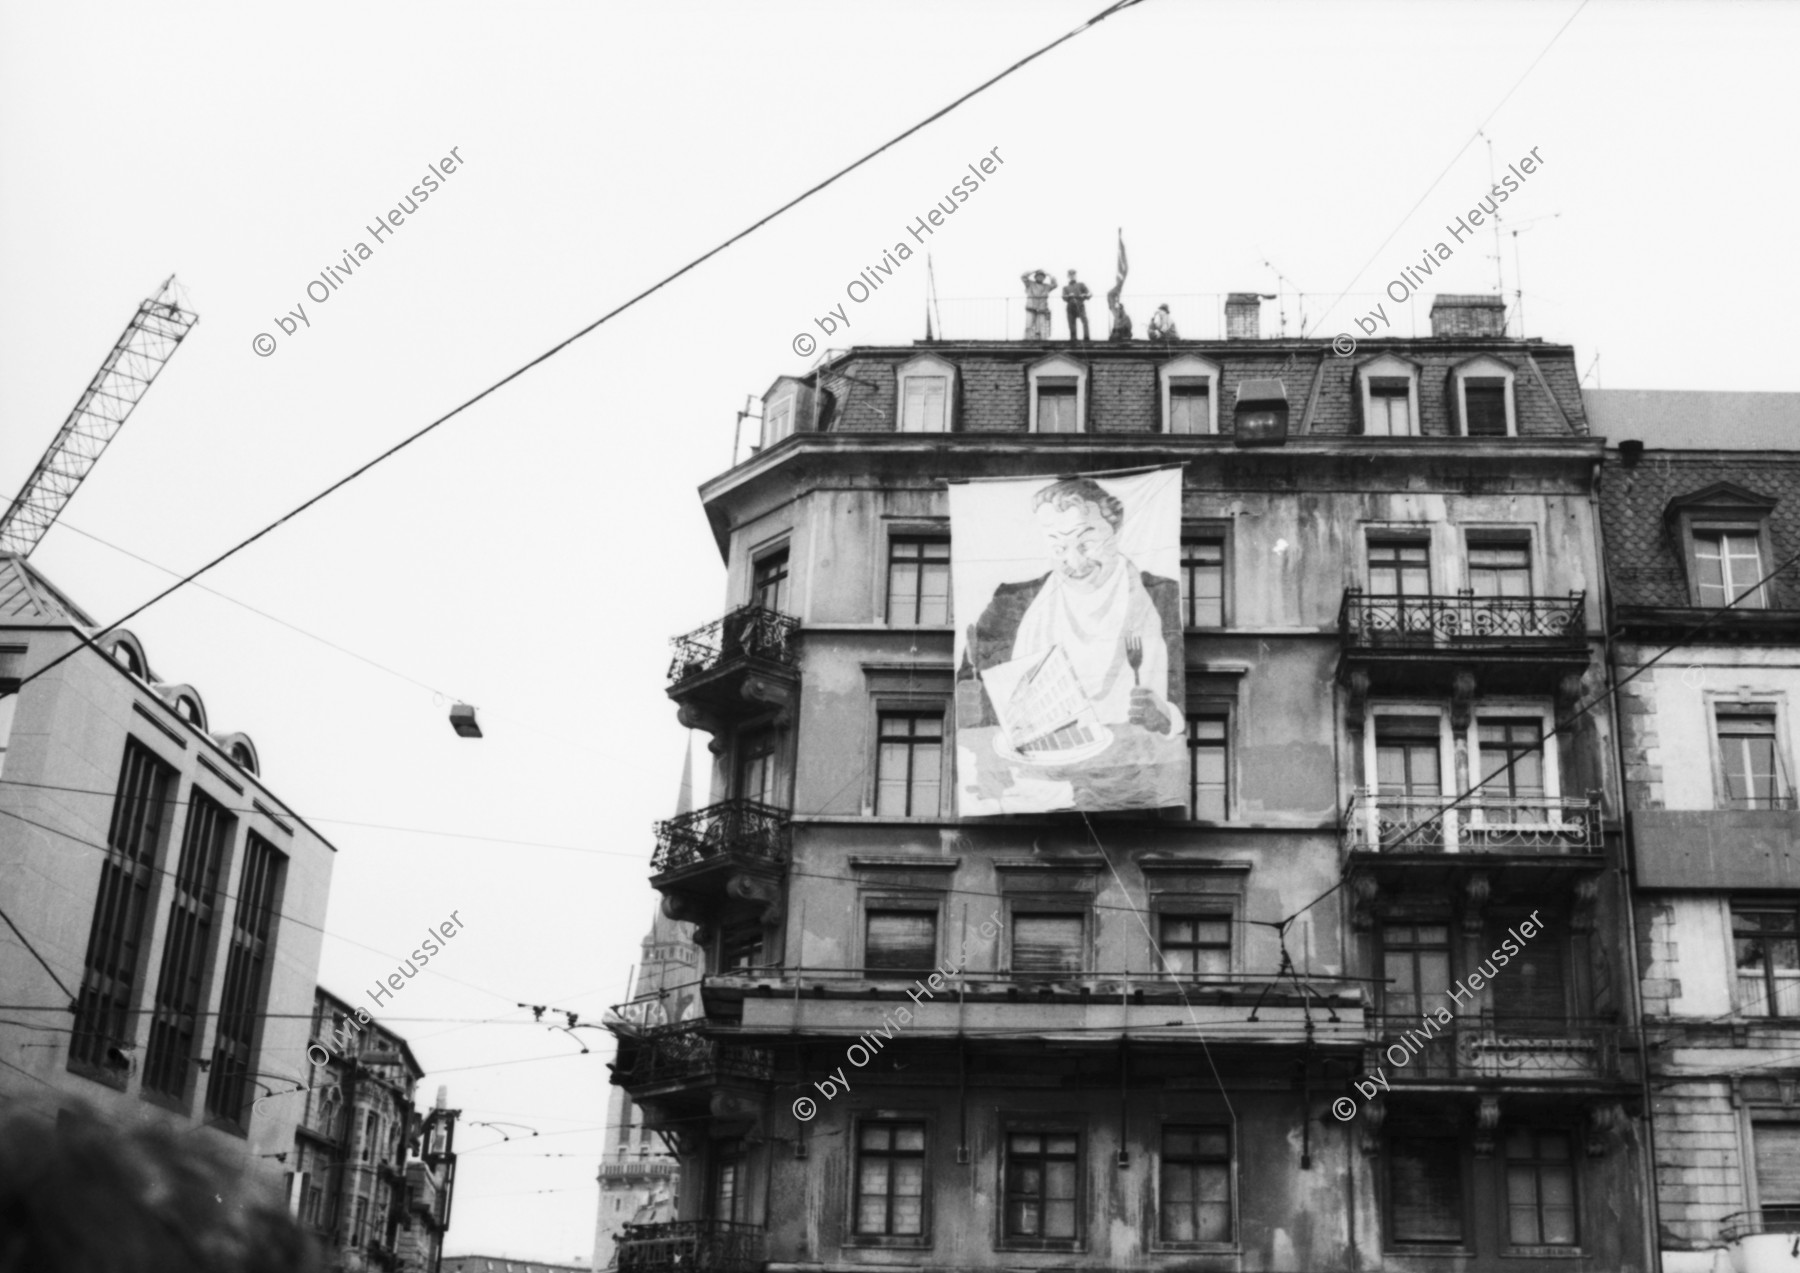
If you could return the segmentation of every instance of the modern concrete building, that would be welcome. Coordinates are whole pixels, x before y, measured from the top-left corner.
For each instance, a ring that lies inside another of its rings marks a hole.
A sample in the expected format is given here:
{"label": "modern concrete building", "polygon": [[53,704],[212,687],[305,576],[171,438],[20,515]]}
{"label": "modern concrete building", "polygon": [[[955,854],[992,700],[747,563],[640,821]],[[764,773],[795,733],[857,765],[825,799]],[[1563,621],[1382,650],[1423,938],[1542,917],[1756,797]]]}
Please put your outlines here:
{"label": "modern concrete building", "polygon": [[[943,342],[847,350],[765,395],[761,447],[700,492],[730,578],[722,619],[677,641],[668,692],[717,757],[708,804],[659,826],[652,882],[706,953],[703,1020],[622,1032],[614,1077],[680,1150],[680,1218],[627,1231],[621,1270],[927,1268],[1462,1269],[1647,1270],[1642,1108],[1610,716],[1604,685],[1595,481],[1603,446],[1588,431],[1571,347],[1504,338],[1497,298],[1439,297],[1432,338],[1368,342],[1344,358],[1316,342],[1259,338],[1255,297],[1244,297],[1222,342]],[[948,481],[1111,473],[1183,465],[1181,576],[1188,804],[1157,813],[957,816],[956,630],[978,616],[952,613]]]}
{"label": "modern concrete building", "polygon": [[14,927],[0,938],[0,981],[9,1004],[0,1028],[0,1105],[54,1116],[83,1105],[117,1121],[163,1120],[205,1135],[276,1185],[292,1174],[282,1161],[292,1150],[300,1103],[258,1099],[301,1082],[334,849],[266,785],[256,745],[244,734],[215,732],[198,689],[160,680],[140,642],[122,630],[91,643],[100,626],[20,556],[0,553],[0,903]]}
{"label": "modern concrete building", "polygon": [[424,1072],[404,1039],[353,1005],[321,988],[316,993],[304,1088],[266,1099],[269,1105],[288,1098],[303,1109],[294,1144],[296,1215],[319,1242],[333,1273],[393,1270],[402,1273],[435,1273],[449,1219],[455,1159],[448,1142],[455,1114],[445,1108],[441,1089],[437,1107],[427,1115],[415,1110],[416,1087]]}
{"label": "modern concrete building", "polygon": [[[1617,417],[1601,488],[1625,777],[1636,890],[1636,928],[1652,1092],[1662,1267],[1669,1273],[1731,1268],[1748,1273],[1800,1268],[1795,1252],[1800,1225],[1800,813],[1796,813],[1794,767],[1800,748],[1800,577],[1788,563],[1800,550],[1800,450],[1754,450],[1779,399],[1786,399],[1785,445],[1800,443],[1800,395],[1728,395],[1691,415],[1685,442],[1691,449],[1643,448],[1628,411]],[[1624,405],[1688,409],[1700,395],[1639,395]],[[1758,428],[1733,426],[1733,408],[1749,404]],[[1666,434],[1670,411],[1646,408],[1650,425]]]}

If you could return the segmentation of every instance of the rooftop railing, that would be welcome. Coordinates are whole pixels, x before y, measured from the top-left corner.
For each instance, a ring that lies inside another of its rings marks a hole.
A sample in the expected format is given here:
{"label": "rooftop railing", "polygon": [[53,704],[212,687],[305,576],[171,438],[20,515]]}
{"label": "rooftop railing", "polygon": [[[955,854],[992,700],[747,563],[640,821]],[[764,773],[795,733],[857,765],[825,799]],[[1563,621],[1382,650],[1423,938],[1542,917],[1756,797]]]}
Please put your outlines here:
{"label": "rooftop railing", "polygon": [[716,803],[655,824],[657,844],[652,861],[652,874],[663,873],[729,857],[747,857],[777,864],[787,861],[790,819],[786,811],[754,800],[737,799]]}
{"label": "rooftop railing", "polygon": [[797,662],[794,636],[800,621],[777,611],[755,606],[744,606],[692,632],[672,639],[674,653],[668,673],[671,689],[739,659],[753,660],[791,667]]}
{"label": "rooftop railing", "polygon": [[1353,793],[1346,809],[1341,832],[1344,852],[1395,854],[1478,853],[1551,855],[1601,852],[1600,802],[1597,792],[1580,798],[1506,797],[1479,792],[1460,802],[1449,796],[1396,795],[1363,789]]}
{"label": "rooftop railing", "polygon": [[760,1226],[716,1220],[688,1220],[646,1224],[626,1224],[618,1249],[618,1273],[754,1273],[766,1260],[766,1233]]}
{"label": "rooftop railing", "polygon": [[1585,640],[1585,594],[1577,589],[1565,597],[1477,597],[1469,589],[1452,596],[1369,594],[1352,587],[1344,595],[1338,619],[1344,643],[1355,649],[1399,649],[1478,648],[1484,644],[1495,646],[1581,646]]}

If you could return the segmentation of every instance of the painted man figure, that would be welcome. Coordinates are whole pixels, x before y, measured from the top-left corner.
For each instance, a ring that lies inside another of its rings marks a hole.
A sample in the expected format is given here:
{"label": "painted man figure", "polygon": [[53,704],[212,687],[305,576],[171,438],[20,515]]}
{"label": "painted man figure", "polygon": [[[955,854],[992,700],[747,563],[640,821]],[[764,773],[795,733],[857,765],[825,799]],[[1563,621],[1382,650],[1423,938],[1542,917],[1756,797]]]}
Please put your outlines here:
{"label": "painted man figure", "polygon": [[1057,286],[1051,273],[1040,269],[1022,274],[1022,281],[1027,293],[1026,326],[1024,339],[1048,341],[1052,338],[1051,316],[1048,298],[1055,291]]}
{"label": "painted man figure", "polygon": [[[1086,302],[1092,294],[1086,284],[1078,281],[1076,271],[1072,269],[1068,271],[1068,283],[1062,290],[1071,341],[1078,339],[1085,341],[1091,340],[1086,311]],[[1081,335],[1076,337],[1077,323],[1080,327]]]}

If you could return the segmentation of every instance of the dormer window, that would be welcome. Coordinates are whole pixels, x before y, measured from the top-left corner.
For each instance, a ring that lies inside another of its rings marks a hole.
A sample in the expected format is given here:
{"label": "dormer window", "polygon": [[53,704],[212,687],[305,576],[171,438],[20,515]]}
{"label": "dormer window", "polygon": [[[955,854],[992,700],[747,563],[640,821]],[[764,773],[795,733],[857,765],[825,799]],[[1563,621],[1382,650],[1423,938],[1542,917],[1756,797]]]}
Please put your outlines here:
{"label": "dormer window", "polygon": [[775,444],[793,432],[793,399],[791,395],[768,404],[765,410],[763,422],[762,445],[766,447]]}
{"label": "dormer window", "polygon": [[921,356],[901,365],[898,370],[899,432],[948,432],[954,417],[955,366],[941,359],[930,356]]}
{"label": "dormer window", "polygon": [[1365,436],[1403,437],[1417,436],[1421,433],[1418,406],[1418,376],[1416,366],[1407,360],[1392,356],[1384,356],[1366,363],[1358,370],[1362,431]]}
{"label": "dormer window", "polygon": [[1028,373],[1030,393],[1030,431],[1037,433],[1076,433],[1085,432],[1087,375],[1086,368],[1070,359],[1058,356],[1046,359],[1033,366]]}
{"label": "dormer window", "polygon": [[1163,430],[1171,434],[1218,434],[1217,412],[1219,369],[1216,364],[1194,356],[1173,359],[1159,368]]}
{"label": "dormer window", "polygon": [[1514,373],[1511,367],[1495,358],[1483,356],[1466,362],[1452,371],[1450,382],[1450,399],[1460,435],[1468,437],[1514,437],[1518,432],[1514,390]]}
{"label": "dormer window", "polygon": [[1759,610],[1773,608],[1772,585],[1764,579],[1773,560],[1767,519],[1776,501],[1729,483],[1717,483],[1700,491],[1671,500],[1664,517],[1674,523],[1675,536],[1682,546],[1689,584],[1690,604],[1701,609]]}

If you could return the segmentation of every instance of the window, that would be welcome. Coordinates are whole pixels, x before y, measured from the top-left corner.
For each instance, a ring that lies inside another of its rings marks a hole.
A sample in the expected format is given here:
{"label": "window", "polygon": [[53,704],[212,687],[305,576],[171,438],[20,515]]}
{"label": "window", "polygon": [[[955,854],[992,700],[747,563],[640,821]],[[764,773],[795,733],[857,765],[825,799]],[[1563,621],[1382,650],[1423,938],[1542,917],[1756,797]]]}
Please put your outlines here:
{"label": "window", "polygon": [[1447,1005],[1443,1001],[1451,986],[1449,928],[1441,923],[1385,924],[1382,929],[1383,974],[1386,983],[1382,991],[1382,1015],[1389,1019],[1415,1025],[1425,1014]]}
{"label": "window", "polygon": [[950,542],[940,537],[894,536],[889,542],[887,622],[898,625],[941,625],[950,623]]}
{"label": "window", "polygon": [[1225,626],[1224,590],[1224,542],[1222,538],[1184,539],[1182,543],[1182,593],[1184,604],[1184,623],[1191,628],[1216,628]]}
{"label": "window", "polygon": [[[1500,797],[1519,802],[1539,802],[1545,798],[1543,722],[1536,718],[1483,718],[1478,721],[1477,734],[1481,773],[1481,798]],[[1540,804],[1526,810],[1486,807],[1484,811],[1490,819],[1508,822],[1547,820],[1548,811]]]}
{"label": "window", "polygon": [[766,407],[763,423],[763,446],[769,446],[783,439],[793,432],[793,420],[794,398],[790,395]]}
{"label": "window", "polygon": [[1699,603],[1702,608],[1716,609],[1732,604],[1741,609],[1761,609],[1768,605],[1760,584],[1764,572],[1761,561],[1759,536],[1751,531],[1701,530],[1694,533],[1694,545]]}
{"label": "window", "polygon": [[[1551,933],[1522,945],[1521,953],[1512,957],[1503,974],[1490,983],[1494,1024],[1502,1032],[1528,1037],[1557,1037],[1566,1033],[1568,1024],[1567,983],[1563,949]],[[1497,918],[1492,921],[1489,935],[1497,946],[1509,925],[1517,923],[1520,915],[1502,922]]]}
{"label": "window", "polygon": [[1402,377],[1377,377],[1369,379],[1369,410],[1365,434],[1375,436],[1412,436],[1415,432],[1411,410],[1411,379]]}
{"label": "window", "polygon": [[177,697],[175,704],[175,710],[180,717],[197,728],[204,728],[203,715],[197,699],[185,694]]}
{"label": "window", "polygon": [[1206,434],[1212,432],[1211,393],[1209,380],[1183,377],[1171,380],[1169,386],[1168,432],[1175,434]]}
{"label": "window", "polygon": [[1461,1245],[1464,1238],[1463,1172],[1458,1143],[1454,1138],[1395,1135],[1389,1138],[1387,1211],[1391,1244]]}
{"label": "window", "polygon": [[1755,1122],[1752,1127],[1756,1176],[1756,1196],[1766,1231],[1790,1231],[1800,1220],[1800,1124]]}
{"label": "window", "polygon": [[1733,908],[1732,917],[1740,1012],[1778,1017],[1800,1016],[1800,934],[1794,908]]}
{"label": "window", "polygon": [[1231,970],[1231,915],[1222,913],[1181,914],[1164,913],[1159,918],[1159,945],[1165,970],[1178,974],[1229,974]]}
{"label": "window", "polygon": [[883,712],[879,717],[875,813],[879,816],[935,816],[939,814],[942,771],[943,722],[942,712]]}
{"label": "window", "polygon": [[921,1236],[924,1232],[924,1174],[925,1126],[922,1122],[864,1121],[859,1130],[855,1200],[855,1233],[860,1236]]}
{"label": "window", "polygon": [[354,1202],[351,1240],[353,1246],[363,1246],[366,1242],[369,1199],[362,1197],[357,1197]]}
{"label": "window", "polygon": [[1506,380],[1496,377],[1469,377],[1462,381],[1467,437],[1503,437],[1508,435],[1506,404]]}
{"label": "window", "polygon": [[1232,1238],[1232,1179],[1229,1129],[1224,1127],[1173,1126],[1164,1128],[1160,1166],[1160,1238],[1166,1242],[1229,1242]]}
{"label": "window", "polygon": [[247,835],[229,950],[206,1104],[208,1114],[247,1125],[246,1108],[251,1091],[250,1076],[255,1072],[254,1048],[266,993],[267,968],[285,858],[267,841],[252,830]]}
{"label": "window", "polygon": [[942,432],[947,430],[948,377],[914,375],[902,378],[903,396],[902,431],[917,432]]}
{"label": "window", "polygon": [[730,930],[721,938],[721,972],[734,972],[752,970],[765,965],[765,945],[763,929],[759,926]]}
{"label": "window", "polygon": [[1531,596],[1531,577],[1528,544],[1519,542],[1470,541],[1468,548],[1469,579],[1472,592],[1477,598],[1522,598]]}
{"label": "window", "polygon": [[1072,1133],[1011,1132],[1005,1138],[1005,1237],[1073,1241],[1077,1236],[1077,1206],[1080,1165],[1080,1138]]}
{"label": "window", "polygon": [[751,605],[786,614],[788,601],[789,552],[784,548],[764,555],[753,564]]}
{"label": "window", "polygon": [[374,1159],[378,1135],[378,1119],[376,1113],[371,1110],[365,1112],[361,1140],[359,1147],[359,1161],[368,1163]]}
{"label": "window", "polygon": [[1037,433],[1079,433],[1077,410],[1079,400],[1077,379],[1073,377],[1042,377],[1037,382]]}
{"label": "window", "polygon": [[741,731],[738,738],[737,793],[740,798],[778,807],[786,807],[780,791],[777,772],[777,734],[775,729],[764,727]]}
{"label": "window", "polygon": [[864,967],[866,971],[930,972],[934,970],[937,951],[937,917],[935,912],[919,910],[869,910],[865,918]]}
{"label": "window", "polygon": [[1440,718],[1434,715],[1408,715],[1381,713],[1375,720],[1376,783],[1379,795],[1403,797],[1433,802],[1441,796]]}
{"label": "window", "polygon": [[1776,713],[1773,707],[1738,708],[1719,705],[1715,715],[1723,807],[1734,809],[1768,809],[1789,807],[1792,788],[1783,769],[1777,744]]}
{"label": "window", "polygon": [[742,1138],[735,1137],[720,1140],[715,1143],[711,1200],[713,1221],[742,1222],[748,1218],[748,1201],[745,1197],[744,1183],[745,1151]]}
{"label": "window", "polygon": [[111,648],[112,657],[126,670],[136,676],[144,676],[144,669],[140,656],[128,641],[120,640],[114,642]]}
{"label": "window", "polygon": [[143,1081],[145,1089],[179,1099],[185,1095],[190,1067],[198,1039],[204,977],[214,955],[213,927],[224,860],[231,843],[234,821],[213,799],[193,789],[182,851],[173,886],[173,898],[158,982]]}
{"label": "window", "polygon": [[92,922],[70,1048],[69,1066],[117,1067],[110,1051],[131,1042],[130,1019],[151,888],[167,819],[169,798],[176,779],[175,771],[132,738],[126,744]]}
{"label": "window", "polygon": [[1011,971],[1020,974],[1049,975],[1079,973],[1084,965],[1085,920],[1081,914],[1065,913],[1042,914],[1014,912],[1013,917]]}
{"label": "window", "polygon": [[0,698],[0,773],[4,772],[5,759],[19,695],[15,690]]}
{"label": "window", "polygon": [[1508,1242],[1514,1246],[1576,1246],[1578,1239],[1572,1136],[1568,1132],[1516,1129],[1508,1133],[1505,1141]]}
{"label": "window", "polygon": [[1225,820],[1229,817],[1228,806],[1228,718],[1225,714],[1191,716],[1188,722],[1189,788],[1189,813],[1192,818],[1202,820]]}
{"label": "window", "polygon": [[1414,539],[1371,539],[1368,546],[1369,593],[1379,597],[1428,597],[1431,593],[1428,543]]}

